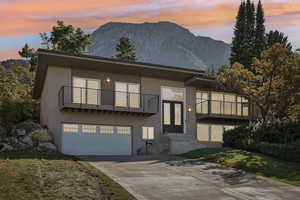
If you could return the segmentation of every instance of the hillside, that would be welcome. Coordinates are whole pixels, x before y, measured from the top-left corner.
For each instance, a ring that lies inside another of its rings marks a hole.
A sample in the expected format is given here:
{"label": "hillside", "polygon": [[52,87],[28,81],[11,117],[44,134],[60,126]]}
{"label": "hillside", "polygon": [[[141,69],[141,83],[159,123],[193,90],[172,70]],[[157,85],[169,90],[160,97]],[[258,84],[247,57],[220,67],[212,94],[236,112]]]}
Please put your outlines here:
{"label": "hillside", "polygon": [[137,51],[137,56],[139,61],[159,64],[198,69],[205,69],[212,66],[217,67],[224,64],[227,64],[230,53],[230,45],[222,41],[218,41],[207,37],[196,36],[188,30],[176,24],[168,22],[150,23],[136,24],[111,22],[99,27],[96,31],[92,33],[92,38],[94,42],[90,47],[89,52],[93,55],[107,57],[111,57],[116,54],[115,47],[119,39],[123,36],[129,37],[133,42]]}

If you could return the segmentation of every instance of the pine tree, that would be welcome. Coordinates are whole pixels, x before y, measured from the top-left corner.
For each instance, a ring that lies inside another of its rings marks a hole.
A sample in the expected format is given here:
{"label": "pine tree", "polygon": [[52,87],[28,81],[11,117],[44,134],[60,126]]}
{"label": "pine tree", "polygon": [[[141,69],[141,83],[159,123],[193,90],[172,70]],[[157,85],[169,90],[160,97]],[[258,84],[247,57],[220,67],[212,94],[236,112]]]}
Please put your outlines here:
{"label": "pine tree", "polygon": [[117,45],[116,50],[118,53],[115,57],[118,59],[126,61],[136,61],[136,54],[134,45],[131,43],[130,39],[126,37],[122,37]]}
{"label": "pine tree", "polygon": [[288,36],[285,36],[285,34],[276,30],[275,31],[271,31],[267,34],[266,35],[266,49],[268,49],[270,48],[277,43],[284,44],[282,45],[290,51],[292,51],[292,46],[290,42],[288,40]]}
{"label": "pine tree", "polygon": [[264,12],[262,4],[260,0],[259,0],[257,8],[256,20],[255,35],[255,48],[254,46],[255,53],[255,57],[260,58],[262,51],[264,51],[266,47],[265,34],[265,27],[264,22],[265,24]]}
{"label": "pine tree", "polygon": [[246,6],[244,1],[242,1],[239,8],[238,14],[236,18],[236,23],[234,29],[234,36],[232,40],[231,55],[230,59],[230,63],[233,64],[236,62],[241,62],[241,53],[243,50],[243,43],[245,35],[245,19],[246,21],[245,8]]}
{"label": "pine tree", "polygon": [[240,63],[247,67],[249,70],[251,67],[252,60],[254,56],[254,51],[255,31],[255,8],[253,2],[252,4],[250,0],[247,0],[245,8],[246,17],[245,24],[244,35],[244,39],[242,43],[243,47],[242,51],[241,52],[241,58]]}

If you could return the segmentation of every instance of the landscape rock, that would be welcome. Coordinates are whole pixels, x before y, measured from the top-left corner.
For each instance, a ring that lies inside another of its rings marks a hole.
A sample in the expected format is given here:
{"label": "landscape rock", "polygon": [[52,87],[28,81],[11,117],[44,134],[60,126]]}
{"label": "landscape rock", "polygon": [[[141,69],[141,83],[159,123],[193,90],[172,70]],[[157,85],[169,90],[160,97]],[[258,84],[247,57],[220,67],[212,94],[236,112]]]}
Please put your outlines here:
{"label": "landscape rock", "polygon": [[24,129],[16,129],[16,135],[19,136],[25,136],[26,134],[26,130]]}
{"label": "landscape rock", "polygon": [[31,138],[28,136],[23,137],[21,140],[20,138],[20,142],[21,142],[27,145],[32,146],[33,146],[33,142]]}
{"label": "landscape rock", "polygon": [[42,142],[50,142],[52,141],[52,137],[48,131],[47,129],[40,129],[36,130],[34,132],[30,133],[30,135],[33,141]]}
{"label": "landscape rock", "polygon": [[23,129],[27,132],[25,133],[29,133],[39,129],[41,129],[41,127],[39,123],[36,123],[30,120],[26,120],[28,121],[25,121],[21,123],[17,124],[16,128],[19,129]]}
{"label": "landscape rock", "polygon": [[3,144],[0,144],[0,152],[5,152],[12,151],[14,148],[10,145],[5,143],[1,143]]}
{"label": "landscape rock", "polygon": [[57,148],[54,144],[47,142],[43,143],[39,143],[38,148],[39,151],[54,152],[58,151],[57,150]]}

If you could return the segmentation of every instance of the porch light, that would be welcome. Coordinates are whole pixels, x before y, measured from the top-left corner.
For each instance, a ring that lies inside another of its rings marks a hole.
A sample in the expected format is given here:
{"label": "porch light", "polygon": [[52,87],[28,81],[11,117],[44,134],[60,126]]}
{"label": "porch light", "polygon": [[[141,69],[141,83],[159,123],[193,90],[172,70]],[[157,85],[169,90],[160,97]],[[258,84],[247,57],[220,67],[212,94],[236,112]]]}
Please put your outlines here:
{"label": "porch light", "polygon": [[108,76],[106,79],[107,84],[108,83],[112,82],[111,81],[111,80]]}
{"label": "porch light", "polygon": [[192,112],[192,108],[188,108],[187,112],[188,110],[188,112]]}

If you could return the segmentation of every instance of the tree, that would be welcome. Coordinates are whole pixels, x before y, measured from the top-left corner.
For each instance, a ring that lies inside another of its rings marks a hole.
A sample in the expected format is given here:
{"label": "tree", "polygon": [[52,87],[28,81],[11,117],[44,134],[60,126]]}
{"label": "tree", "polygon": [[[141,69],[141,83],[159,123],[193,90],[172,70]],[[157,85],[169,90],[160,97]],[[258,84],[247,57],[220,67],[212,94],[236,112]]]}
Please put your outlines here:
{"label": "tree", "polygon": [[245,23],[244,38],[242,42],[243,47],[241,53],[241,60],[240,62],[246,67],[250,69],[253,57],[254,57],[254,53],[255,49],[254,50],[255,32],[255,11],[254,4],[249,0],[247,0],[245,8],[246,18]]}
{"label": "tree", "polygon": [[286,48],[290,51],[292,50],[292,46],[291,44],[288,40],[288,36],[285,36],[284,33],[280,32],[277,30],[273,31],[271,31],[267,34],[266,35],[266,47],[267,49],[272,47],[274,44],[278,43],[283,44],[285,48]]}
{"label": "tree", "polygon": [[230,59],[230,63],[233,64],[236,62],[241,62],[241,53],[243,50],[243,45],[245,29],[245,22],[246,18],[245,13],[245,6],[246,8],[245,2],[241,2],[239,9],[238,14],[236,18],[236,23],[234,29],[234,36],[232,40],[231,55]]}
{"label": "tree", "polygon": [[38,120],[38,103],[31,98],[32,88],[31,82],[32,78],[32,73],[29,72],[28,69],[21,66],[16,65],[11,68],[7,69],[2,69],[0,72],[0,125],[9,133],[15,124],[28,119]]}
{"label": "tree", "polygon": [[[86,52],[88,45],[90,45],[92,41],[89,35],[84,33],[82,29],[78,28],[75,28],[71,25],[64,25],[64,21],[57,21],[57,26],[52,27],[52,31],[49,36],[47,33],[40,33],[41,40],[43,45],[48,49],[56,50],[72,54],[78,54]],[[37,65],[37,54],[35,49],[29,47],[27,43],[18,54],[25,59],[30,59],[30,71],[36,71]]]}
{"label": "tree", "polygon": [[254,47],[255,51],[255,56],[256,58],[260,58],[261,53],[265,50],[266,45],[265,38],[265,24],[264,26],[265,21],[264,14],[264,10],[261,1],[259,0],[257,8],[256,18],[255,35],[255,43]]}
{"label": "tree", "polygon": [[31,49],[27,43],[26,43],[24,47],[23,47],[21,51],[18,52],[21,57],[26,59],[29,60],[30,64],[30,70],[31,72],[36,71],[37,61],[37,57],[36,50],[32,48]]}
{"label": "tree", "polygon": [[264,51],[261,56],[261,59],[254,59],[253,65],[253,71],[251,71],[240,63],[236,63],[232,66],[223,70],[219,75],[217,79],[219,84],[223,89],[232,90],[248,97],[255,105],[260,110],[261,118],[264,123],[273,116],[274,109],[284,105],[290,105],[291,99],[287,95],[291,96],[297,88],[297,81],[295,73],[299,75],[299,65],[295,66],[296,63],[294,55],[291,55],[289,50],[281,44],[276,44],[269,49]]}
{"label": "tree", "polygon": [[64,25],[64,21],[57,21],[57,26],[52,27],[52,31],[49,36],[45,33],[41,33],[40,35],[43,42],[42,44],[46,46],[46,48],[47,48],[64,52],[74,54],[79,54],[87,51],[87,48],[92,42],[90,35],[84,33],[84,31],[80,28],[75,28],[71,25]]}
{"label": "tree", "polygon": [[116,47],[116,51],[118,52],[116,56],[114,56],[118,59],[126,61],[135,61],[137,60],[136,57],[135,47],[134,47],[129,38],[125,37],[122,37]]}

